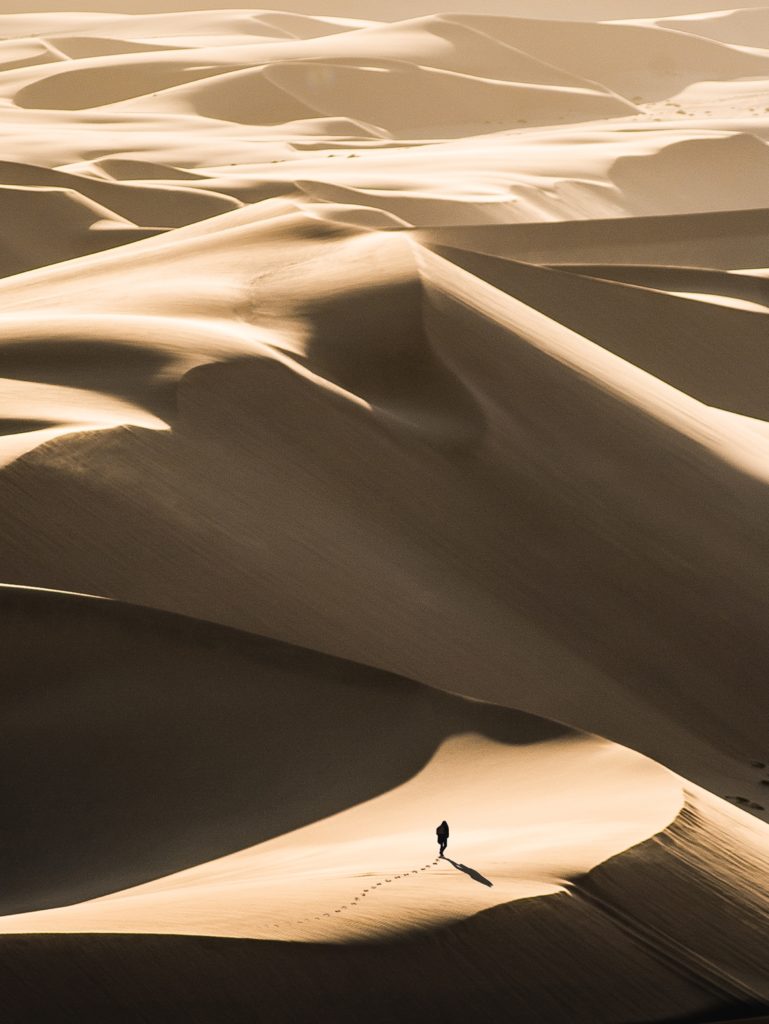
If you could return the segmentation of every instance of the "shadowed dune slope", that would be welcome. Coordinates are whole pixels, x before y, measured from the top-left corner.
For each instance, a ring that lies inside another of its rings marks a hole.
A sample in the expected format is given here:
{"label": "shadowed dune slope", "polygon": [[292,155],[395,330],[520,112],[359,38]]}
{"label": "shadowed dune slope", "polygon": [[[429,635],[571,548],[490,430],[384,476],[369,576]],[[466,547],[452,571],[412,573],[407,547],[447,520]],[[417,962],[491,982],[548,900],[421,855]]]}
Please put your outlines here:
{"label": "shadowed dune slope", "polygon": [[79,110],[94,107],[94,94],[99,95],[100,105],[114,103],[132,96],[141,95],[187,81],[219,73],[220,67],[184,66],[183,62],[157,59],[136,61],[124,58],[123,62],[96,63],[92,66],[72,67],[56,70],[37,81],[33,80],[21,86],[13,95],[14,105],[26,109]]}
{"label": "shadowed dune slope", "polygon": [[[0,969],[9,1020],[19,1024],[33,1014],[41,1021],[129,1021],[150,1004],[169,1021],[208,1022],[226,1006],[227,1018],[237,1024],[254,1021],[254,1008],[269,1017],[305,1023],[325,1016],[345,1023],[365,1019],[384,1024],[392,1020],[393,1009],[406,1024],[416,1024],[432,1013],[453,1024],[471,1019],[487,1024],[513,1013],[524,1024],[617,1023],[636,1024],[741,1020],[746,1012],[758,1021],[762,1004],[746,995],[728,995],[717,984],[698,980],[663,962],[650,946],[628,937],[623,927],[589,905],[565,895],[518,902],[483,913],[454,927],[403,943],[350,946],[214,939],[185,936],[70,935],[0,936]],[[569,950],[570,974],[562,973],[551,949]],[[612,983],[621,975],[623,987]]]}
{"label": "shadowed dune slope", "polygon": [[769,282],[765,279],[747,274],[692,267],[597,264],[560,264],[556,269],[599,279],[624,283],[680,295],[701,296],[703,301],[736,300],[750,304],[754,307],[769,307]]}
{"label": "shadowed dune slope", "polygon": [[0,43],[0,72],[11,70],[21,67],[57,62],[65,59],[65,55],[58,48],[51,45],[41,39],[3,39]]}
{"label": "shadowed dune slope", "polygon": [[766,248],[769,237],[769,211],[763,209],[668,216],[606,219],[599,222],[586,221],[434,228],[414,232],[415,238],[428,244],[443,244],[459,249],[535,263],[607,262],[622,265],[646,264],[728,269],[763,267],[766,263]]}
{"label": "shadowed dune slope", "polygon": [[275,124],[304,117],[339,115],[374,124],[400,138],[462,135],[476,126],[512,126],[518,123],[548,124],[633,113],[634,107],[600,89],[543,87],[495,80],[417,66],[407,62],[368,57],[364,66],[339,60],[272,61],[267,67],[216,76],[213,80],[164,92],[155,99],[132,103],[124,109],[186,111],[246,124]]}
{"label": "shadowed dune slope", "polygon": [[[236,208],[240,205],[236,199],[213,192],[201,192],[186,188],[183,184],[158,186],[154,187],[150,185],[128,186],[116,181],[106,181],[49,168],[4,161],[0,163],[0,178],[4,185],[66,189],[79,196],[104,206],[118,216],[127,218],[135,224],[150,228],[175,227],[202,220]],[[71,258],[82,253],[73,253]]]}
{"label": "shadowed dune slope", "polygon": [[693,81],[734,78],[765,75],[769,69],[769,57],[762,54],[749,53],[709,40],[644,26],[523,20],[518,18],[495,18],[466,16],[458,20],[485,31],[496,38],[509,43],[544,61],[558,66],[580,77],[597,80],[623,96],[636,95],[645,101],[667,98]]}
{"label": "shadowed dune slope", "polygon": [[[758,553],[766,549],[765,436],[749,422],[708,407],[401,236],[343,230],[292,214],[259,222],[249,210],[88,260],[88,278],[75,263],[5,282],[2,358],[17,360],[14,375],[32,380],[62,371],[38,338],[55,329],[29,316],[43,301],[61,338],[75,343],[87,308],[102,339],[81,352],[94,375],[112,345],[140,344],[131,379],[121,381],[118,363],[109,389],[157,413],[161,393],[173,431],[122,428],[60,440],[35,450],[0,473],[3,579],[96,593],[218,621],[368,663],[439,686],[526,708],[626,742],[729,795],[741,761],[763,756],[765,577]],[[201,285],[183,298],[154,270],[158,259]],[[759,402],[760,396],[735,372],[730,397]],[[149,331],[165,343],[152,359],[138,336]],[[565,274],[564,288],[603,285]],[[127,284],[115,309],[114,275]],[[640,720],[641,709],[657,723],[651,732]],[[220,338],[209,327],[215,314],[221,319]]]}
{"label": "shadowed dune slope", "polygon": [[3,845],[4,914],[99,896],[290,831],[399,785],[423,766],[438,745],[454,732],[476,730],[502,743],[537,744],[564,734],[567,730],[523,714],[457,698],[364,667],[199,622],[73,595],[0,588],[4,649],[15,668],[2,687],[4,774],[15,779],[3,796],[3,819],[14,823],[12,838]]}
{"label": "shadowed dune slope", "polygon": [[[694,16],[686,17],[657,18],[648,23],[693,35],[735,45],[769,48],[769,7],[758,5],[752,8],[741,6],[737,9],[725,9],[716,11],[710,16],[700,13]],[[703,12],[708,9],[703,5]]]}
{"label": "shadowed dune slope", "polygon": [[158,234],[163,229],[141,228],[71,189],[40,186],[22,186],[0,185],[0,215],[2,219],[0,230],[0,276],[10,276],[46,265],[111,248]]}
{"label": "shadowed dune slope", "polygon": [[[476,276],[542,312],[608,350],[706,404],[762,420],[769,420],[769,400],[761,367],[769,360],[766,313],[700,302],[648,288],[566,274],[556,268],[546,269],[518,262],[439,247],[438,252]],[[739,275],[719,275],[737,289],[758,294],[767,282]],[[681,291],[695,290],[684,286],[684,279],[678,281]],[[701,279],[712,283],[713,271]],[[673,274],[672,268],[665,268],[660,275]],[[621,330],[617,325],[626,318]]]}

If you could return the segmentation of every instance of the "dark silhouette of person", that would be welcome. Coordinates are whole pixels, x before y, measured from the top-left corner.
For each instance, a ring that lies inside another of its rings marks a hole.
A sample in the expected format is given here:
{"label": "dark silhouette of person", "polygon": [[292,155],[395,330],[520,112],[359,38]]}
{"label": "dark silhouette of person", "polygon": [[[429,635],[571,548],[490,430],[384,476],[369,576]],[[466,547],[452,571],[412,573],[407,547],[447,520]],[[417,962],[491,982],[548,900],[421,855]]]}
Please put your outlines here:
{"label": "dark silhouette of person", "polygon": [[439,854],[440,858],[444,856],[444,852],[447,846],[449,835],[449,826],[445,820],[436,828],[436,833],[440,850]]}

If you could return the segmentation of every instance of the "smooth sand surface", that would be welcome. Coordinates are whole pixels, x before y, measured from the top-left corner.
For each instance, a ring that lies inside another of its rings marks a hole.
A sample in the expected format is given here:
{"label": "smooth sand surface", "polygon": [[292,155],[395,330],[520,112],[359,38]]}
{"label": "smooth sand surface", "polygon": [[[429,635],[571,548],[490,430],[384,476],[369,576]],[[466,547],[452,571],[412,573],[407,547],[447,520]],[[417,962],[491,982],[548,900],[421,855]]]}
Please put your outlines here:
{"label": "smooth sand surface", "polygon": [[[585,2],[482,3],[470,13],[441,13],[426,4],[296,4],[292,10],[179,10],[159,2],[117,12],[105,1],[100,12],[21,9],[0,17],[0,614],[3,627],[0,961],[3,1021],[405,1021],[637,1024],[745,1019],[769,1009],[766,937],[769,924],[769,689],[769,490],[769,7],[721,11],[712,3]],[[434,828],[445,817],[452,828],[446,858],[437,858]]]}

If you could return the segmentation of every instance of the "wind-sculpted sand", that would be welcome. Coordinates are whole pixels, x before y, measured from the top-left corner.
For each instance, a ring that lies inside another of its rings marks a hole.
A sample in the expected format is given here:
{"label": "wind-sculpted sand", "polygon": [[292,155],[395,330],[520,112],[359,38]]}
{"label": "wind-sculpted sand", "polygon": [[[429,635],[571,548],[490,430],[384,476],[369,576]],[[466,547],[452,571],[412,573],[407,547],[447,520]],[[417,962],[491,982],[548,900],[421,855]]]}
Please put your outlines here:
{"label": "wind-sculpted sand", "polygon": [[[715,12],[712,4],[585,3],[582,10],[489,1],[462,15],[368,4],[288,11],[13,12],[0,18],[0,607],[3,626],[0,965],[3,1022],[465,1022],[622,1023],[735,1020],[768,1013],[769,665],[769,7]],[[445,817],[452,827],[446,857],[437,857],[434,827]]]}

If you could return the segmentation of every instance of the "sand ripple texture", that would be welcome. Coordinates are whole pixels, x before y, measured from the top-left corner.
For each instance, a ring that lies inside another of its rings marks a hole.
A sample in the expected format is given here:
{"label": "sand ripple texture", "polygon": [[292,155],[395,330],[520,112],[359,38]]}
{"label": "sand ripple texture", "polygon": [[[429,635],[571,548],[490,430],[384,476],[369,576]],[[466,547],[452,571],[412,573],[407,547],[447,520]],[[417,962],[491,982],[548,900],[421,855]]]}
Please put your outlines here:
{"label": "sand ripple texture", "polygon": [[[163,10],[163,0],[119,13],[104,10],[0,15],[0,778],[0,1016],[3,1022],[291,1022],[600,1024],[732,1020],[769,1012],[769,731],[769,7],[716,10],[716,0],[478,1],[470,13],[440,14],[425,0],[296,4],[296,10]],[[435,828],[444,817],[453,830],[446,858],[436,859]]]}

